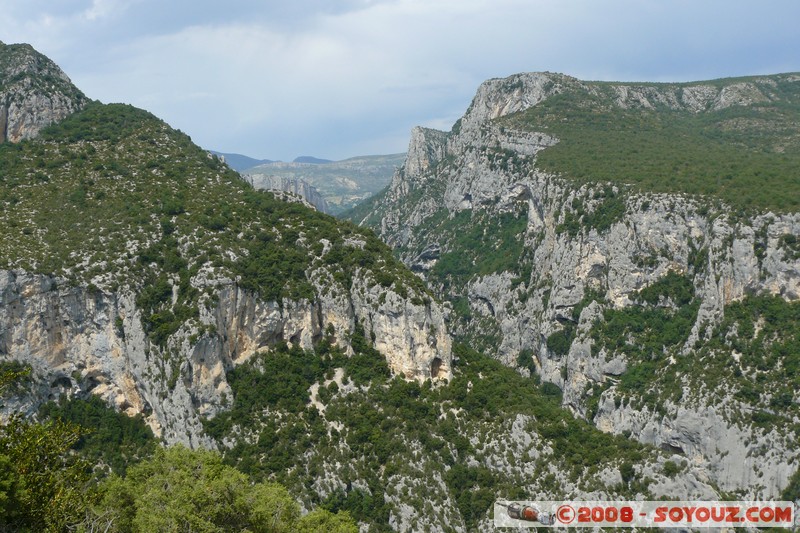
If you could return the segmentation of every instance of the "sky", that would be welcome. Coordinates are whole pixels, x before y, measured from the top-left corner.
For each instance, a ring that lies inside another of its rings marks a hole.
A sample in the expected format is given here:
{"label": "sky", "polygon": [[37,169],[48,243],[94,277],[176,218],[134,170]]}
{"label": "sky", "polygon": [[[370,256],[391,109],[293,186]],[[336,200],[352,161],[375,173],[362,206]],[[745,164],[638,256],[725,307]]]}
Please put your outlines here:
{"label": "sky", "polygon": [[55,61],[88,96],[106,103],[126,102],[150,111],[190,135],[203,148],[275,160],[291,160],[302,154],[337,160],[359,155],[405,152],[412,126],[419,125],[447,130],[464,113],[482,80],[531,71],[561,72],[586,80],[629,81],[689,81],[734,76],[800,71],[800,1],[794,0],[245,0],[0,0],[0,40],[7,43],[27,42]]}

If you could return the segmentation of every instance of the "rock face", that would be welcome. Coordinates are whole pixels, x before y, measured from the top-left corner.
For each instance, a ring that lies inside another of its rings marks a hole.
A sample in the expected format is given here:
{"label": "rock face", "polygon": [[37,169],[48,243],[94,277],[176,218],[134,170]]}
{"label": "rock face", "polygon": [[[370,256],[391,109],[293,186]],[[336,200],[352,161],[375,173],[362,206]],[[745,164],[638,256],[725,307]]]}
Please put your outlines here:
{"label": "rock face", "polygon": [[[427,128],[415,127],[411,133],[411,138],[408,152],[410,157],[407,157],[404,167],[404,171],[408,177],[421,176],[428,170],[436,165],[444,156],[447,137],[446,133]],[[396,190],[398,186],[408,185],[407,180],[400,182],[392,189]]]}
{"label": "rock face", "polygon": [[[518,130],[492,120],[523,110],[567,90],[598,91],[597,87],[559,74],[537,73],[484,82],[463,118],[447,134],[418,128],[413,131],[406,166],[397,172],[388,191],[373,207],[381,216],[375,227],[386,241],[399,248],[404,261],[425,278],[447,252],[461,253],[452,234],[437,234],[434,228],[467,212],[466,220],[501,220],[504,213],[525,217],[520,257],[511,267],[473,276],[464,287],[437,286],[442,296],[463,301],[471,316],[457,333],[469,336],[478,332],[495,340],[495,356],[515,367],[521,354],[531,354],[533,366],[544,380],[557,384],[564,392],[563,403],[579,415],[588,416],[604,431],[630,434],[632,438],[684,454],[725,491],[739,491],[749,497],[778,497],[795,468],[800,449],[777,428],[765,431],[735,423],[721,411],[753,408],[726,396],[721,400],[700,393],[678,404],[667,404],[663,413],[614,401],[618,380],[630,364],[624,356],[596,352],[590,330],[605,310],[635,307],[638,293],[671,272],[692,276],[699,309],[689,337],[680,353],[689,354],[725,316],[725,306],[751,294],[772,294],[790,302],[800,300],[800,255],[784,245],[800,238],[800,213],[741,216],[726,208],[714,209],[703,199],[679,195],[631,193],[624,196],[623,215],[607,227],[565,230],[566,215],[580,209],[590,213],[602,210],[605,185],[575,185],[537,169],[536,155],[559,141],[546,133]],[[758,78],[722,86],[705,84],[674,86],[614,86],[615,105],[628,110],[666,108],[695,113],[772,100],[773,78]],[[576,331],[563,355],[548,348],[547,338],[568,328]],[[603,389],[597,410],[589,413],[587,404],[596,386]],[[601,296],[604,304],[584,302],[590,291]],[[798,76],[784,75],[781,82],[799,83]],[[497,225],[488,224],[482,236],[497,230]]]}
{"label": "rock face", "polygon": [[35,137],[41,129],[62,119],[86,105],[88,100],[71,82],[64,72],[53,62],[27,45],[7,45],[0,43],[0,78],[6,82],[0,86],[0,142],[17,142]]}
{"label": "rock face", "polygon": [[325,213],[330,213],[330,209],[325,199],[315,187],[301,179],[294,179],[278,176],[262,174],[244,174],[245,180],[258,189],[263,189],[273,191],[280,191],[290,193],[300,197],[304,201],[319,211]]}
{"label": "rock face", "polygon": [[[225,373],[254,354],[282,340],[311,350],[313,343],[332,331],[336,342],[348,349],[349,335],[358,323],[374,338],[376,347],[385,355],[393,372],[415,380],[451,377],[451,347],[441,311],[435,303],[417,305],[362,278],[355,278],[350,294],[333,294],[311,301],[265,302],[227,280],[218,282],[216,305],[201,312],[201,322],[207,326],[204,332],[181,329],[165,351],[152,344],[142,328],[141,312],[130,293],[106,293],[69,286],[54,278],[17,271],[1,271],[0,276],[0,349],[3,358],[31,364],[39,390],[7,408],[35,412],[40,403],[69,389],[74,394],[94,393],[131,416],[143,412],[152,428],[169,443],[182,443],[192,446],[213,446],[204,434],[200,419],[224,409],[232,394]],[[314,274],[321,283],[327,273],[319,271]]]}

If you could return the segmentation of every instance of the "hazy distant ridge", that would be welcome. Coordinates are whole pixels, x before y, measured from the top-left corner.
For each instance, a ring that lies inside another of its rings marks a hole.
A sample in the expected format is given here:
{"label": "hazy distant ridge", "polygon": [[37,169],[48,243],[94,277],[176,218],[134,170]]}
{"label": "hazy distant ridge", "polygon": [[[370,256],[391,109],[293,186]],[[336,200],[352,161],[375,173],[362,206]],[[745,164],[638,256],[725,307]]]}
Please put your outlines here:
{"label": "hazy distant ridge", "polygon": [[210,150],[210,153],[222,157],[230,168],[240,172],[248,168],[258,165],[271,163],[274,161],[267,159],[258,159],[235,153],[224,153]]}
{"label": "hazy distant ridge", "polygon": [[[252,176],[273,176],[295,180],[302,180],[315,188],[326,201],[331,213],[336,214],[351,208],[382,190],[389,184],[394,173],[405,161],[406,153],[385,155],[359,156],[343,160],[324,163],[319,159],[307,157],[298,158],[293,162],[272,162],[260,164],[239,171]],[[313,159],[319,162],[308,162]]]}

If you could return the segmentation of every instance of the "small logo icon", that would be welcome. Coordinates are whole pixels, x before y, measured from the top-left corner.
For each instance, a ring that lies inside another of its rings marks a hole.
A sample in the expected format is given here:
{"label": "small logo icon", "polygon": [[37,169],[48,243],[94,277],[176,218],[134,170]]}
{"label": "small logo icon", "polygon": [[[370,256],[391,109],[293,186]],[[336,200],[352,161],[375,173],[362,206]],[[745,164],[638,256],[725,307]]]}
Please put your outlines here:
{"label": "small logo icon", "polygon": [[569,524],[574,521],[576,515],[575,511],[573,507],[569,505],[561,505],[556,512],[556,516],[561,524]]}

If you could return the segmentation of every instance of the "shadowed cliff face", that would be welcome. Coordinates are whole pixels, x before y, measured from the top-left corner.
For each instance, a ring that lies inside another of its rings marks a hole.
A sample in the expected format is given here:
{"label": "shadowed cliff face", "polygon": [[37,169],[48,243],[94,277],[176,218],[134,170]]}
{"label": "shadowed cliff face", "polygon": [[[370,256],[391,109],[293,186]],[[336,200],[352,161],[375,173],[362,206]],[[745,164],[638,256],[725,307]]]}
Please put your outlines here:
{"label": "shadowed cliff face", "polygon": [[[792,389],[768,383],[794,383],[793,354],[780,346],[794,338],[790,317],[785,328],[760,340],[768,353],[786,353],[784,362],[754,363],[735,339],[745,325],[731,325],[732,308],[754,308],[756,337],[771,305],[778,316],[794,317],[800,297],[800,213],[746,209],[709,196],[647,192],[643,186],[566,179],[540,167],[541,154],[562,142],[563,123],[594,112],[593,108],[569,108],[570,101],[600,103],[599,116],[643,117],[648,120],[719,120],[721,134],[748,140],[749,128],[788,150],[795,150],[796,122],[770,122],[774,109],[794,109],[800,76],[792,75],[678,85],[591,84],[553,73],[519,75],[484,83],[463,118],[447,134],[418,128],[413,132],[406,166],[396,174],[387,192],[356,212],[353,220],[370,225],[396,248],[401,258],[455,308],[453,331],[508,364],[534,372],[563,389],[563,404],[607,432],[624,433],[643,442],[676,450],[704,468],[721,489],[774,498],[787,485],[798,450],[796,433],[784,430],[799,416],[796,393],[783,419],[741,417],[741,412],[775,412],[775,398],[792,397]],[[528,116],[524,113],[553,100],[546,112]],[[620,154],[621,169],[635,154]],[[544,116],[546,122],[531,121],[530,116]],[[610,132],[622,126],[607,122]]]}
{"label": "shadowed cliff face", "polygon": [[62,119],[86,105],[88,100],[71,82],[61,69],[51,61],[28,45],[7,45],[0,43],[0,121],[0,142],[17,142],[35,137],[41,129]]}

